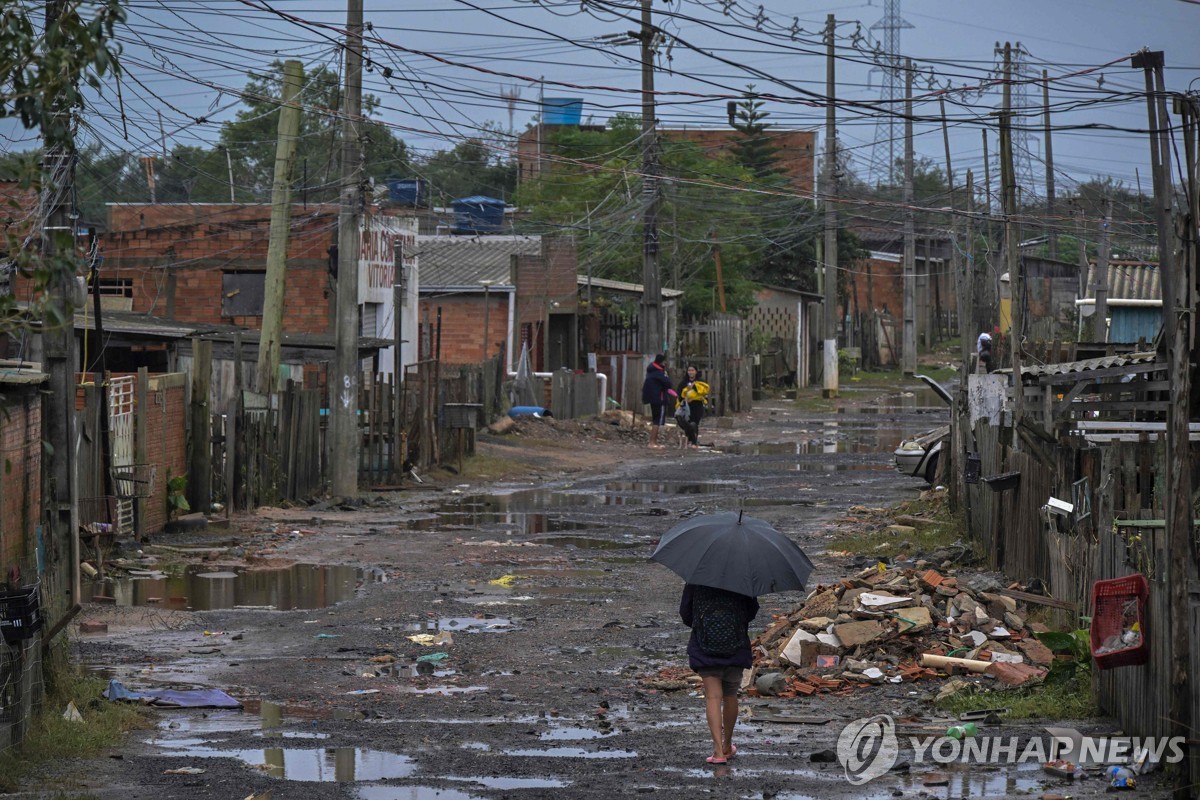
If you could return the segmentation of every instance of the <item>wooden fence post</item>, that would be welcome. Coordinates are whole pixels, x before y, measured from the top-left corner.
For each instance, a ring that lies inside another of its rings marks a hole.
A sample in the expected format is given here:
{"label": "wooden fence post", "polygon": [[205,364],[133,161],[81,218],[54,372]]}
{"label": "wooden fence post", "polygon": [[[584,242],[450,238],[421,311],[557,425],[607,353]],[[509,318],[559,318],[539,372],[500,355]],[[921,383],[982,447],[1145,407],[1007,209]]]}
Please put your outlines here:
{"label": "wooden fence post", "polygon": [[212,341],[192,338],[193,360],[191,416],[192,439],[191,444],[189,483],[192,509],[207,513],[211,505],[211,421],[209,410],[212,370]]}

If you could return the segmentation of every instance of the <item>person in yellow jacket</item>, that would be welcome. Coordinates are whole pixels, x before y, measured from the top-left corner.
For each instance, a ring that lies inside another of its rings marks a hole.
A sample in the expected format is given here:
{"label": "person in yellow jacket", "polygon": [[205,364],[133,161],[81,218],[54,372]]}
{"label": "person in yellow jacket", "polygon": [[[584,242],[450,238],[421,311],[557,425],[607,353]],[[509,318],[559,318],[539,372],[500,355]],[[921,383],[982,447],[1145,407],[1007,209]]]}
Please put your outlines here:
{"label": "person in yellow jacket", "polygon": [[700,379],[700,374],[695,365],[689,364],[679,385],[678,390],[680,397],[680,403],[686,403],[688,407],[686,422],[680,419],[680,424],[686,435],[690,447],[697,448],[700,423],[704,416],[710,389],[709,385]]}

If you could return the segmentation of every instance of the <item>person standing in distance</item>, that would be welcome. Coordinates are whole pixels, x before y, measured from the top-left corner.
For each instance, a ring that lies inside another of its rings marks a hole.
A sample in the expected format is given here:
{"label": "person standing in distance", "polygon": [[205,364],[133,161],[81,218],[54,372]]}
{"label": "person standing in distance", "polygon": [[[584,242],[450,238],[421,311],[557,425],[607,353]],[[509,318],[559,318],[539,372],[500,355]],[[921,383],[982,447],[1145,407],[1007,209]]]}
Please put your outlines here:
{"label": "person standing in distance", "polygon": [[673,412],[674,398],[677,394],[674,389],[665,367],[665,354],[658,354],[647,368],[642,390],[642,402],[648,404],[651,410],[651,427],[648,447],[657,449],[663,446],[658,442],[661,429],[669,412]]}

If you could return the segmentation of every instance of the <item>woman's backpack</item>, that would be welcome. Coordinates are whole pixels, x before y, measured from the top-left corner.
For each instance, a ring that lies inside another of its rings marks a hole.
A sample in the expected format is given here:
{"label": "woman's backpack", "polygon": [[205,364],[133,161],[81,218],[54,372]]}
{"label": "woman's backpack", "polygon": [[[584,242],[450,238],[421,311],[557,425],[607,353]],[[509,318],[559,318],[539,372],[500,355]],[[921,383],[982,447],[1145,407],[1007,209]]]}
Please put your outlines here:
{"label": "woman's backpack", "polygon": [[744,600],[742,596],[729,591],[703,586],[696,586],[693,595],[693,629],[702,652],[715,657],[732,657],[740,648],[749,646]]}

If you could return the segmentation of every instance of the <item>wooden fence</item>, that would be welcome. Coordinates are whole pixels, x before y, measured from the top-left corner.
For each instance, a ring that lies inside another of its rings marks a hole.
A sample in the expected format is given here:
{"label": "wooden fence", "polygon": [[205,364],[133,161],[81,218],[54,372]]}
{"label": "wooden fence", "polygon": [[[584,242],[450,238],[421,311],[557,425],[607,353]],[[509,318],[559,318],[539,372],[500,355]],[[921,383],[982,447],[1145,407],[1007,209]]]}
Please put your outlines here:
{"label": "wooden fence", "polygon": [[[1100,707],[1115,717],[1129,734],[1139,736],[1171,736],[1170,702],[1171,610],[1167,577],[1170,558],[1187,558],[1190,566],[1188,621],[1192,638],[1192,675],[1200,674],[1200,656],[1194,643],[1200,640],[1200,596],[1196,563],[1191,553],[1175,554],[1167,552],[1162,477],[1165,473],[1165,444],[1160,434],[1140,433],[1140,441],[1114,441],[1098,446],[1081,436],[1065,436],[1053,443],[1023,429],[1014,432],[1006,412],[983,419],[978,412],[978,386],[1001,376],[971,376],[972,394],[967,407],[976,402],[975,425],[967,413],[960,413],[956,426],[967,426],[953,441],[960,470],[969,451],[979,453],[982,480],[970,485],[959,476],[948,476],[958,485],[969,532],[980,546],[990,565],[1023,582],[1041,580],[1052,596],[1074,604],[1079,615],[1089,616],[1093,582],[1140,572],[1149,580],[1150,592],[1145,633],[1151,649],[1147,665],[1097,671],[1095,686]],[[1067,517],[1047,516],[1041,509],[1051,496],[1073,502],[1078,512]],[[1200,684],[1191,682],[1191,719],[1200,719]],[[1200,449],[1193,442],[1191,457],[1196,464]],[[1009,475],[1006,489],[994,478]]]}
{"label": "wooden fence", "polygon": [[213,459],[218,471],[224,475],[228,494],[227,499],[235,510],[247,510],[285,500],[308,500],[322,493],[325,485],[324,432],[321,391],[302,388],[289,380],[287,386],[272,399],[259,393],[243,390],[232,414],[213,415],[213,430],[224,432],[215,438]]}

